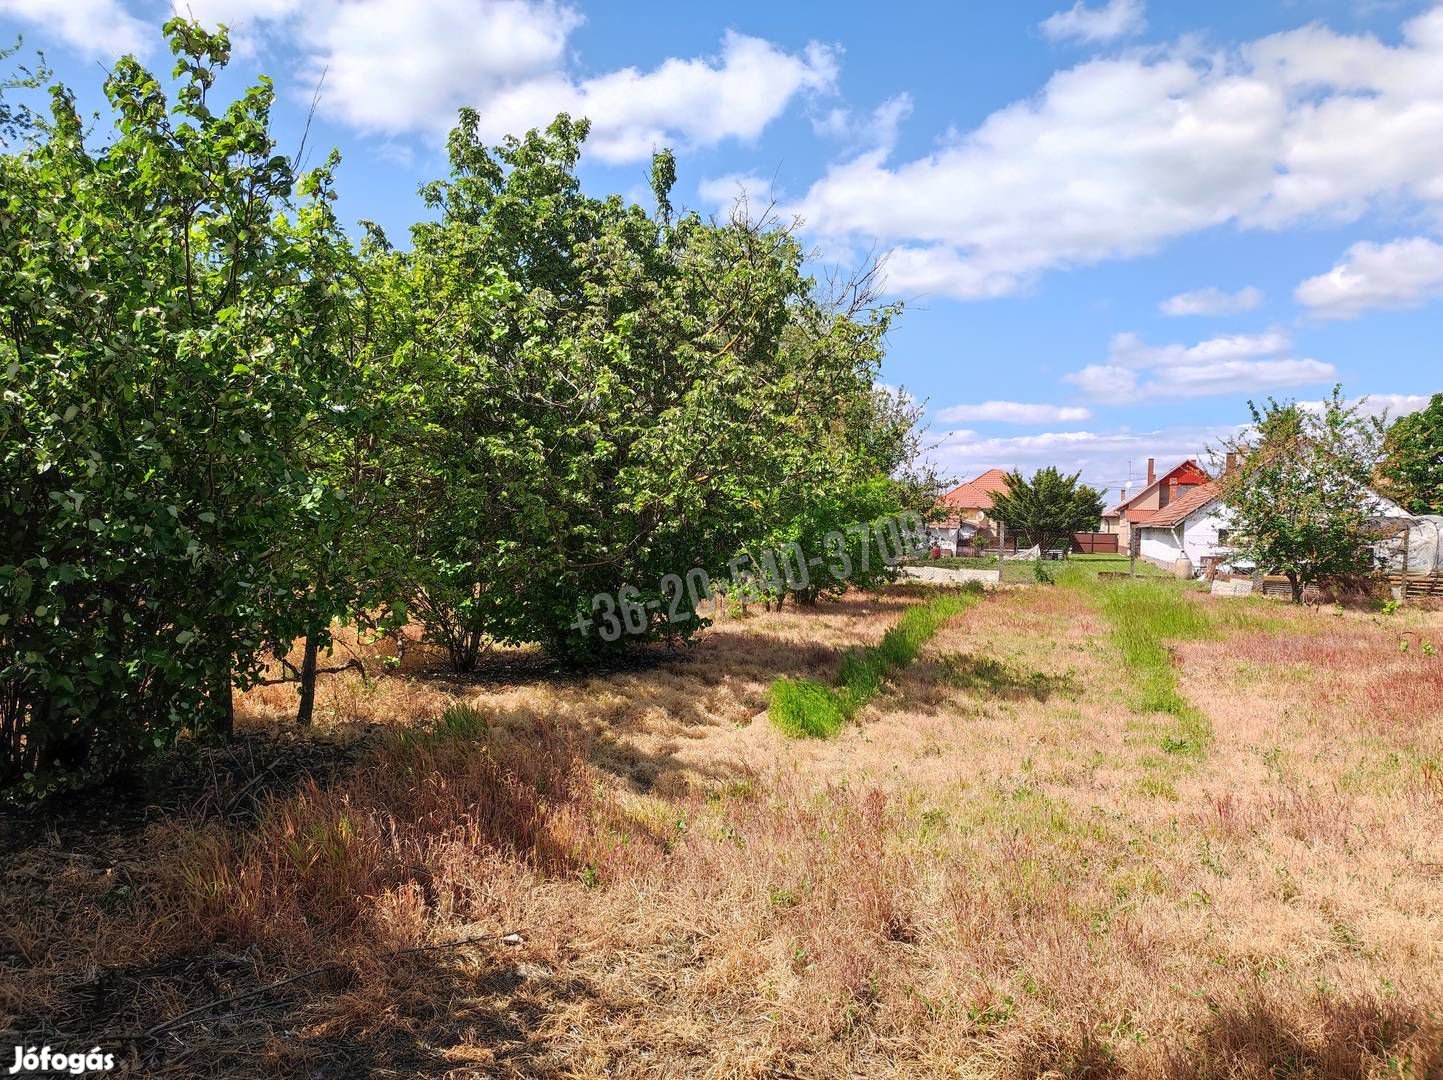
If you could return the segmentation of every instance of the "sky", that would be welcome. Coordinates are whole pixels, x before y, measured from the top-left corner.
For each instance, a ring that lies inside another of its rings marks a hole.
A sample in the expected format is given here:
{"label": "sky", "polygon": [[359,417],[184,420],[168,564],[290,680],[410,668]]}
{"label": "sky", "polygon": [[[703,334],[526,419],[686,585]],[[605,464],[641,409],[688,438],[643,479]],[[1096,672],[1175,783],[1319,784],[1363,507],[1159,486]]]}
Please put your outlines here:
{"label": "sky", "polygon": [[[589,192],[620,192],[645,204],[651,152],[669,146],[678,154],[677,203],[723,215],[739,196],[797,224],[819,271],[883,258],[887,296],[905,303],[880,378],[924,403],[927,451],[946,474],[963,480],[987,468],[1058,466],[1110,491],[1183,457],[1202,455],[1248,419],[1247,400],[1272,396],[1315,402],[1340,383],[1346,396],[1398,416],[1443,390],[1443,3],[1400,0],[1294,0],[1278,3],[1016,0],[1005,3],[693,3],[551,0],[175,0],[174,10],[231,29],[235,57],[218,90],[234,94],[261,73],[276,80],[280,149],[296,149],[315,104],[306,145],[313,164],[338,147],[342,217],[378,221],[399,244],[422,213],[417,186],[445,174],[444,134],[462,104],[478,108],[488,138],[542,125],[561,110],[593,121],[580,173]],[[172,66],[158,28],[173,11],[169,0],[0,0],[0,41],[40,52],[87,109],[101,110],[104,68],[128,51],[162,74]]]}

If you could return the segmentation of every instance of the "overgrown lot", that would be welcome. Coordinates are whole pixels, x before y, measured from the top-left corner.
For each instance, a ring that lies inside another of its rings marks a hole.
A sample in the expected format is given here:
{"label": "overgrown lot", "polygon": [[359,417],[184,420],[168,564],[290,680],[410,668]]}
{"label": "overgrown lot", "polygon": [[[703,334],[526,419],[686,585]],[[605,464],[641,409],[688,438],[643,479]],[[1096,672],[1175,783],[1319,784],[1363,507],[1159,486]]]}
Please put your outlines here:
{"label": "overgrown lot", "polygon": [[844,687],[848,651],[877,644],[927,592],[850,593],[836,604],[721,620],[695,645],[590,678],[563,677],[519,652],[466,681],[438,674],[419,653],[368,685],[352,672],[321,680],[314,733],[287,735],[293,690],[258,688],[239,701],[237,744],[177,749],[204,784],[166,785],[164,767],[144,797],[98,796],[46,822],[7,822],[0,1008],[7,1038],[74,1050],[102,1043],[140,1076],[1033,1076],[1426,1077],[1443,1070],[1443,616],[1406,611],[1386,615],[1213,599],[1168,582],[1109,582],[1072,567],[1056,586],[1005,590],[952,610],[910,664],[893,667],[833,738],[789,738],[767,719],[769,687],[782,676]]}

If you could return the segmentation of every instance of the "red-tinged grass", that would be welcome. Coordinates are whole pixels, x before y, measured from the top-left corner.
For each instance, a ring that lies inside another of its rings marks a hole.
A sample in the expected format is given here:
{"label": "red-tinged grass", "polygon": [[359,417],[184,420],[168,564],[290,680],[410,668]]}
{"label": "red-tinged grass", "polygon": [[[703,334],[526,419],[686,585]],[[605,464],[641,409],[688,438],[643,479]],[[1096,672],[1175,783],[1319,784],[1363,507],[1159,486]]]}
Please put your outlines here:
{"label": "red-tinged grass", "polygon": [[[767,685],[780,675],[834,681],[840,652],[875,644],[921,594],[906,592],[719,623],[694,650],[605,676],[463,684],[419,670],[356,690],[352,674],[327,680],[323,693],[355,693],[362,707],[322,717],[322,734],[359,722],[383,729],[361,764],[333,781],[273,792],[252,816],[170,819],[75,866],[43,845],[7,870],[12,961],[0,970],[0,1003],[20,1031],[43,1030],[52,1045],[145,1026],[285,976],[312,975],[137,1050],[136,1075],[742,1076],[1324,1078],[1438,1075],[1443,1069],[1443,782],[1433,767],[1437,711],[1419,698],[1375,695],[1408,672],[1427,688],[1434,673],[1386,620],[1194,598],[1214,633],[1173,644],[1176,692],[1211,723],[1208,754],[1183,761],[1160,750],[1150,719],[1134,711],[1135,674],[1117,650],[1112,622],[1084,591],[1010,590],[937,632],[856,725],[827,740],[785,740],[766,722]],[[252,725],[286,701],[273,690],[241,704]],[[1443,623],[1410,616],[1409,627],[1441,638]],[[128,900],[104,870],[124,866]]]}
{"label": "red-tinged grass", "polygon": [[395,735],[347,780],[326,790],[310,781],[291,797],[269,805],[255,829],[245,833],[216,829],[203,832],[182,866],[173,901],[212,940],[311,951],[342,934],[354,948],[399,948],[424,943],[435,926],[495,917],[478,885],[490,877],[519,873],[561,878],[606,865],[612,846],[600,834],[611,812],[604,793],[579,761],[574,743],[553,729],[538,723],[526,743],[496,739],[464,718],[475,714],[453,708],[434,729]]}

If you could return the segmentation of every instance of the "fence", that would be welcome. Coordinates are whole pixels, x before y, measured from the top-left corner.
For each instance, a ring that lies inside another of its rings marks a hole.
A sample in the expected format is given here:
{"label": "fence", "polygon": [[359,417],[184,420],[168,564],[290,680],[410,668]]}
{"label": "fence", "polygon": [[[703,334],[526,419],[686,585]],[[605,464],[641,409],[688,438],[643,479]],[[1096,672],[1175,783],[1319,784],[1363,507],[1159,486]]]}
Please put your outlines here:
{"label": "fence", "polygon": [[1443,572],[1436,572],[1428,574],[1406,574],[1393,572],[1385,575],[1388,585],[1398,595],[1405,599],[1422,598],[1432,598],[1443,599]]}
{"label": "fence", "polygon": [[[1343,600],[1357,600],[1369,597],[1383,599],[1391,595],[1404,600],[1429,598],[1443,600],[1443,572],[1424,574],[1404,574],[1396,571],[1340,582],[1329,582],[1323,587],[1309,585],[1305,587],[1303,599],[1307,603]],[[1264,575],[1259,592],[1264,596],[1291,599],[1291,588],[1287,578],[1280,575]]]}
{"label": "fence", "polygon": [[1072,536],[1072,551],[1076,553],[1090,554],[1095,553],[1117,554],[1119,550],[1119,538],[1117,533],[1078,532]]}

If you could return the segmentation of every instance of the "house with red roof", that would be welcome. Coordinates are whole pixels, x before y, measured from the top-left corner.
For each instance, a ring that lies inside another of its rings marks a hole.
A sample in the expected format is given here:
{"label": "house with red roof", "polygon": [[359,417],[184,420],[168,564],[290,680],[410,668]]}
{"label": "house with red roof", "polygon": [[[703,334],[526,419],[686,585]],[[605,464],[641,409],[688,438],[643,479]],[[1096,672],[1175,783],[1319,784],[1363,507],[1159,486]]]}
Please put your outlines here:
{"label": "house with red roof", "polygon": [[1212,479],[1192,485],[1146,518],[1131,525],[1139,534],[1138,554],[1152,563],[1171,570],[1186,569],[1189,574],[1207,570],[1209,565],[1224,561],[1232,551],[1228,546],[1231,514],[1223,502],[1219,482]]}
{"label": "house with red roof", "polygon": [[1133,528],[1145,523],[1177,501],[1188,496],[1198,488],[1211,482],[1211,477],[1195,460],[1187,459],[1160,474],[1156,471],[1156,458],[1147,458],[1147,477],[1141,489],[1131,495],[1125,487],[1118,503],[1103,512],[1101,526],[1103,532],[1117,534],[1119,538],[1119,550],[1129,550]]}
{"label": "house with red roof", "polygon": [[988,514],[992,507],[993,496],[1008,489],[1006,470],[995,468],[986,471],[973,479],[960,484],[947,492],[939,499],[939,508],[946,515],[930,527],[931,542],[948,554],[954,554],[959,546],[966,544],[981,532],[993,533],[994,524]]}
{"label": "house with red roof", "polygon": [[1228,527],[1226,508],[1222,505],[1217,483],[1195,460],[1187,459],[1159,474],[1155,458],[1148,458],[1146,480],[1140,489],[1133,494],[1124,489],[1120,501],[1102,513],[1102,531],[1119,534],[1119,550],[1130,551],[1135,532],[1138,555],[1166,569],[1175,569],[1184,555],[1193,569],[1202,567],[1205,560],[1217,561],[1225,556]]}

